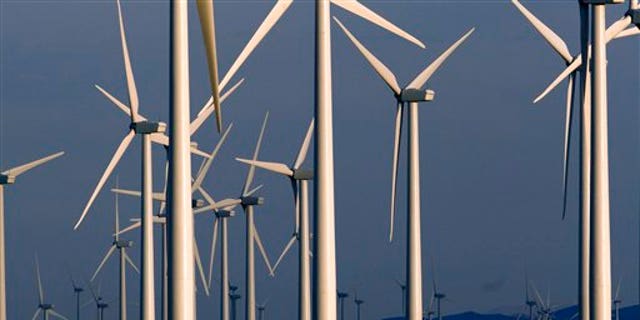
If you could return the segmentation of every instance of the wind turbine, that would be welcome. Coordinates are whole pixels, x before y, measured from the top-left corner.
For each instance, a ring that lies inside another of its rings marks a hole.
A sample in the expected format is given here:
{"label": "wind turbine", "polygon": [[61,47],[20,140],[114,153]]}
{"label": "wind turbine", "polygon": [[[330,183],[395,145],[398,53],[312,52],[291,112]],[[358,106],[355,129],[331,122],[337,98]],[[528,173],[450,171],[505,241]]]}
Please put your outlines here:
{"label": "wind turbine", "polygon": [[[213,201],[210,196],[204,196],[211,204],[195,211],[196,213],[223,208],[227,211],[233,210],[234,206],[241,205],[246,215],[246,274],[247,294],[245,308],[246,317],[250,320],[255,320],[255,267],[254,242],[257,243],[270,274],[274,274],[273,273],[268,257],[265,251],[254,223],[253,213],[253,207],[257,205],[262,205],[265,200],[261,197],[257,197],[253,195],[260,187],[251,189],[255,170],[255,166],[250,166],[249,170],[246,177],[242,191],[238,198],[234,199],[227,199],[217,202]],[[257,159],[269,114],[267,111],[262,126],[254,152],[253,156],[253,160]],[[215,246],[216,234],[215,234],[217,218],[214,223],[214,237],[212,245],[211,262],[213,261]],[[225,241],[226,235],[226,218],[223,222],[223,241]],[[225,248],[225,244],[223,244],[223,258]],[[227,282],[222,278],[222,285]],[[224,307],[225,301],[221,309],[224,313]],[[226,264],[226,258],[224,258],[223,264]],[[223,300],[225,295],[223,291]],[[224,314],[221,316],[224,320]]]}
{"label": "wind turbine", "polygon": [[337,297],[339,301],[340,307],[340,320],[344,320],[344,300],[350,295],[346,292],[342,292],[338,291],[337,293]]}
{"label": "wind turbine", "polygon": [[18,176],[36,167],[63,155],[65,152],[59,152],[43,158],[0,172],[0,320],[6,320],[7,309],[6,306],[6,275],[5,252],[4,221],[4,187],[9,185],[14,184]]}
{"label": "wind turbine", "polygon": [[[314,312],[318,320],[333,319],[336,314],[336,277],[335,244],[333,157],[332,93],[331,68],[330,3],[334,4],[379,26],[423,48],[424,44],[415,38],[378,15],[355,0],[317,0],[315,8],[315,18],[316,24],[315,33],[316,47],[315,58],[315,89],[314,118],[316,119],[315,156],[317,160],[314,164],[315,189],[315,230],[316,238],[314,251],[316,255],[314,262],[314,293],[314,303],[316,307]],[[244,60],[256,47],[291,5],[293,0],[278,0],[270,12],[240,54],[238,59],[230,69],[233,70],[237,63]]]}
{"label": "wind turbine", "polygon": [[[93,277],[89,280],[93,282],[105,264],[117,249],[120,257],[119,262],[120,291],[119,300],[119,319],[123,320],[127,320],[127,305],[126,274],[126,264],[128,263],[135,271],[139,273],[139,269],[135,265],[126,252],[126,249],[132,247],[133,242],[128,240],[120,239],[119,212],[118,194],[116,192],[115,197],[115,223],[113,241],[106,254],[92,276]],[[118,186],[116,182],[116,188]]]}
{"label": "wind turbine", "polygon": [[258,320],[264,320],[264,313],[266,309],[266,304],[267,306],[268,299],[261,304],[257,304],[258,318]]}
{"label": "wind turbine", "polygon": [[88,286],[92,294],[93,302],[95,303],[97,312],[97,319],[100,320],[104,320],[104,313],[105,309],[109,307],[109,304],[106,302],[104,300],[100,293],[100,286],[98,286],[97,293],[95,292],[91,282],[88,285]]}
{"label": "wind turbine", "polygon": [[408,172],[409,179],[408,184],[408,222],[407,227],[408,231],[407,262],[407,287],[408,291],[407,312],[407,319],[416,320],[422,318],[422,284],[421,261],[420,206],[419,139],[418,103],[432,101],[435,95],[434,91],[421,89],[427,81],[444,62],[471,34],[476,28],[471,29],[443,53],[404,88],[400,87],[394,74],[364,46],[354,36],[335,16],[334,19],[349,38],[378,74],[392,90],[397,103],[393,163],[391,207],[391,217],[390,240],[393,236],[393,228],[397,174],[403,110],[405,104],[409,103],[409,122],[408,157],[409,161]]}
{"label": "wind turbine", "polygon": [[36,311],[33,316],[31,320],[35,320],[42,311],[43,315],[43,319],[48,320],[50,315],[60,319],[67,320],[69,319],[54,310],[54,305],[46,302],[40,274],[39,264],[37,254],[35,257],[36,272],[38,292],[38,305]]}
{"label": "wind turbine", "polygon": [[397,279],[395,279],[396,284],[400,287],[401,291],[402,307],[402,314],[405,315],[406,299],[406,285]]}
{"label": "wind turbine", "polygon": [[436,301],[437,314],[437,318],[438,320],[442,320],[441,303],[442,300],[446,298],[446,294],[438,289],[437,282],[437,277],[435,268],[435,264],[432,259],[432,273],[433,293],[433,297]]}
{"label": "wind turbine", "polygon": [[231,312],[232,317],[231,318],[232,320],[236,320],[237,314],[236,301],[240,299],[241,299],[241,295],[235,292],[238,288],[237,286],[229,285],[229,289],[230,291],[229,296],[231,300],[232,307]]}
{"label": "wind turbine", "polygon": [[70,278],[73,289],[76,296],[76,320],[80,320],[80,295],[84,290],[81,286],[76,283],[72,275],[70,273]]}
{"label": "wind turbine", "polygon": [[292,187],[296,211],[295,215],[296,225],[294,232],[288,243],[273,267],[273,272],[275,270],[295,241],[299,240],[299,265],[298,294],[299,302],[298,311],[300,320],[307,320],[311,319],[310,263],[310,244],[308,200],[308,180],[313,179],[313,171],[301,169],[306,157],[311,141],[314,125],[313,119],[310,124],[305,137],[297,155],[292,165],[290,166],[280,163],[249,160],[236,158],[240,162],[268,170],[288,177]]}
{"label": "wind turbine", "polygon": [[528,309],[529,315],[528,320],[533,320],[533,308],[537,306],[537,304],[535,300],[530,297],[529,292],[529,282],[528,277],[525,273],[525,303]]}
{"label": "wind turbine", "polygon": [[621,277],[618,281],[615,293],[614,300],[613,298],[614,312],[615,320],[620,320],[620,314],[619,309],[622,302],[622,301],[619,295],[620,291],[621,281]]}
{"label": "wind turbine", "polygon": [[354,300],[354,301],[356,305],[356,318],[357,320],[361,320],[361,305],[364,304],[365,301],[361,299],[358,298],[357,293]]}

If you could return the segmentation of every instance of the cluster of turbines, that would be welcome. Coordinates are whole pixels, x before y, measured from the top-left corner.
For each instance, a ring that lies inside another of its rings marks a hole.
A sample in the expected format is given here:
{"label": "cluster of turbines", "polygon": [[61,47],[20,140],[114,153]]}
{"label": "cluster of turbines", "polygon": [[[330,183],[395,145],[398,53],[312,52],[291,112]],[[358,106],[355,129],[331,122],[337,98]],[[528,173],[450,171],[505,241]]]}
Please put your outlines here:
{"label": "cluster of turbines", "polygon": [[[206,52],[211,95],[194,119],[190,120],[187,1],[171,1],[171,96],[169,124],[151,121],[142,115],[132,66],[129,55],[121,4],[117,1],[119,29],[128,93],[128,101],[121,101],[99,85],[95,87],[129,118],[127,132],[99,179],[73,229],[79,228],[130,144],[138,134],[142,140],[140,190],[121,189],[117,182],[112,190],[115,194],[115,223],[113,237],[107,252],[88,283],[100,320],[109,304],[101,296],[94,281],[107,261],[117,252],[119,256],[120,280],[119,309],[120,319],[127,319],[126,274],[127,265],[140,274],[140,320],[156,319],[154,242],[153,237],[155,224],[161,228],[161,319],[195,319],[195,293],[198,281],[207,296],[211,288],[218,237],[220,241],[220,320],[236,319],[236,303],[241,297],[229,279],[227,221],[236,215],[235,209],[241,206],[245,219],[245,315],[248,320],[263,319],[267,303],[256,304],[255,267],[255,249],[257,245],[269,274],[274,275],[284,256],[298,243],[298,319],[335,319],[340,313],[344,318],[344,300],[350,295],[338,291],[336,283],[331,82],[330,4],[334,4],[422,48],[422,42],[354,0],[316,1],[316,82],[315,111],[297,154],[291,163],[267,162],[258,158],[269,115],[265,115],[251,159],[235,158],[248,168],[240,193],[225,199],[214,196],[202,186],[208,172],[233,127],[223,125],[222,104],[243,83],[243,78],[225,91],[240,67],[292,4],[291,0],[278,1],[220,81],[219,76],[213,1],[197,0],[197,6]],[[628,12],[610,27],[605,29],[604,7],[622,0],[580,0],[581,32],[581,54],[572,55],[563,40],[517,0],[511,0],[516,7],[566,63],[567,67],[535,101],[539,101],[562,81],[568,78],[563,182],[565,204],[568,185],[568,170],[572,116],[577,113],[580,117],[580,182],[580,319],[610,320],[612,311],[609,232],[606,63],[606,43],[614,39],[640,34],[640,13],[637,0],[630,0]],[[423,308],[422,283],[419,126],[419,103],[434,101],[435,91],[423,88],[431,77],[443,64],[475,31],[473,27],[452,44],[405,86],[400,85],[392,71],[363,44],[341,21],[334,17],[334,21],[391,91],[396,103],[391,192],[389,241],[393,239],[403,119],[408,112],[408,158],[406,282],[400,284],[403,295],[403,312],[407,319],[442,318],[440,303],[447,296],[438,290],[433,276],[434,291],[427,309]],[[273,266],[265,249],[254,221],[254,212],[264,201],[259,192],[262,186],[253,184],[256,167],[287,177],[290,183],[295,207],[295,230]],[[0,173],[0,320],[6,320],[4,241],[3,188],[15,182],[18,176],[64,154],[60,152]],[[194,235],[193,216],[206,212],[214,216],[211,249],[206,269]],[[191,138],[214,113],[220,138],[212,152],[203,151]],[[125,228],[120,225],[118,195],[140,197],[141,217]],[[154,143],[165,147],[164,190],[154,193],[151,147]],[[36,267],[39,303],[33,318],[50,316],[66,319],[44,298],[37,256]],[[552,306],[535,290],[537,300],[531,299],[527,282],[526,303],[532,320],[534,307],[540,319],[550,319]],[[127,254],[132,242],[124,239],[124,234],[137,228],[141,230],[140,269]],[[316,149],[313,170],[303,167],[313,141]],[[79,316],[81,285],[72,279]],[[356,295],[355,300],[358,320],[365,301]],[[192,176],[192,157],[201,161],[196,175]],[[576,85],[581,107],[574,110]],[[154,201],[160,202],[159,211],[154,215]],[[308,208],[313,195],[315,209]],[[619,307],[617,293],[613,303]],[[309,192],[312,179],[314,195]]]}

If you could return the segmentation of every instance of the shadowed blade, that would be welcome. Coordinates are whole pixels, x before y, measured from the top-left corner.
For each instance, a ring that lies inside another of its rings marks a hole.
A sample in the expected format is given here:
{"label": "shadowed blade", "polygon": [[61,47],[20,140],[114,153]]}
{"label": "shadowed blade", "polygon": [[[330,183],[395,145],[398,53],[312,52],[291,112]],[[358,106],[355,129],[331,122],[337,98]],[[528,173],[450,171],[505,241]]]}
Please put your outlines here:
{"label": "shadowed blade", "polygon": [[281,262],[284,257],[285,257],[287,253],[296,241],[297,240],[296,235],[293,235],[290,239],[289,241],[280,255],[273,267],[273,271],[274,273]]}
{"label": "shadowed blade", "polygon": [[44,303],[44,294],[41,279],[39,264],[38,256],[36,255],[35,254],[35,258],[36,272],[37,282],[39,298],[39,303],[42,304]]}
{"label": "shadowed blade", "polygon": [[135,122],[139,121],[138,116],[138,108],[139,104],[137,91],[131,65],[125,32],[123,19],[121,9],[120,0],[117,1],[120,35],[126,76],[128,92],[129,96],[129,104],[131,111],[131,121],[135,123]]}
{"label": "shadowed blade", "polygon": [[112,245],[107,252],[96,270],[92,276],[90,280],[91,281],[93,281],[101,270],[104,265],[109,258],[114,252],[116,248],[116,246],[114,245]]}
{"label": "shadowed blade", "polygon": [[220,83],[220,89],[224,88],[225,86],[253,51],[266,35],[279,20],[293,2],[292,0],[278,0],[275,5],[238,56],[230,68],[225,75]]}
{"label": "shadowed blade", "polygon": [[402,128],[403,110],[403,103],[398,103],[395,122],[394,146],[393,155],[391,192],[390,219],[389,241],[391,242],[393,239],[394,228],[395,212],[395,207],[397,184],[399,162],[400,152],[400,144]]}
{"label": "shadowed blade", "polygon": [[220,103],[220,92],[218,84],[218,68],[216,44],[215,30],[214,9],[212,0],[198,0],[196,2],[206,51],[209,79],[216,116],[216,123],[218,132],[221,132],[222,128],[222,123]]}
{"label": "shadowed blade", "polygon": [[[252,160],[256,160],[259,153],[264,133],[269,115],[269,111],[265,115],[260,133],[257,141]],[[255,170],[255,166],[250,166],[248,173],[246,177],[242,193],[243,196],[246,196],[248,192],[252,182],[254,176]]]}
{"label": "shadowed blade", "polygon": [[207,283],[210,288],[211,285],[212,275],[213,269],[213,265],[215,260],[216,244],[217,243],[218,227],[219,219],[216,217],[214,220],[212,236],[211,247],[210,251],[209,268],[208,279]]}
{"label": "shadowed blade", "polygon": [[425,45],[419,40],[380,16],[363,5],[359,2],[354,0],[331,0],[332,3],[364,19],[369,21],[390,32],[424,49]]}
{"label": "shadowed blade", "polygon": [[32,320],[36,320],[39,315],[41,311],[42,310],[38,307],[32,318]]}
{"label": "shadowed blade", "polygon": [[605,43],[607,43],[611,40],[615,38],[617,35],[628,27],[632,21],[631,17],[626,15],[625,16],[615,22],[609,27],[606,29],[605,34]]}
{"label": "shadowed blade", "polygon": [[258,247],[262,257],[265,264],[268,269],[270,276],[274,277],[274,272],[263,244],[258,231],[254,223],[252,226],[254,233],[254,239]]}
{"label": "shadowed blade", "polygon": [[202,263],[199,250],[195,237],[193,238],[194,248],[194,255],[195,261],[203,288],[204,288],[206,297],[207,296],[209,296],[209,287],[206,280]]}
{"label": "shadowed blade", "polygon": [[238,161],[242,163],[261,168],[277,173],[288,176],[293,176],[293,172],[287,165],[280,163],[273,162],[259,161],[248,160],[240,158],[234,158]]}
{"label": "shadowed blade", "polygon": [[139,221],[137,221],[131,225],[119,231],[118,234],[121,235],[125,233],[138,228],[141,227],[141,221],[137,220]]}
{"label": "shadowed blade", "polygon": [[133,268],[136,273],[140,274],[140,272],[138,268],[127,253],[125,252],[123,252],[125,259],[129,265]]}
{"label": "shadowed blade", "polygon": [[81,216],[78,221],[74,226],[74,230],[76,230],[82,222],[91,206],[98,194],[101,190],[105,183],[124,153],[134,137],[136,133],[132,130],[131,129],[127,135],[124,138],[111,159],[99,181],[90,198],[85,207]]}
{"label": "shadowed blade", "polygon": [[48,312],[55,317],[60,318],[58,319],[68,320],[69,320],[69,319],[52,309],[49,309]]}
{"label": "shadowed blade", "polygon": [[365,58],[378,74],[395,94],[398,95],[401,93],[401,89],[394,74],[376,57],[363,45],[356,38],[335,16],[333,18],[343,31],[357,48]]}
{"label": "shadowed blade", "polygon": [[572,129],[572,118],[574,101],[575,81],[575,73],[569,77],[567,93],[565,126],[564,139],[563,171],[563,200],[562,217],[563,221],[566,216],[567,195],[568,191],[568,179],[569,159],[570,145]]}
{"label": "shadowed blade", "polygon": [[476,28],[472,28],[452,45],[443,53],[421,73],[407,86],[409,88],[420,89],[426,82],[454,51],[474,32]]}
{"label": "shadowed blade", "polygon": [[517,0],[512,0],[512,2],[516,7],[534,27],[545,39],[550,46],[568,63],[569,63],[574,59],[570,52],[565,42],[553,31],[535,16]]}
{"label": "shadowed blade", "polygon": [[3,175],[7,175],[17,177],[17,176],[45,163],[61,156],[65,153],[63,152],[59,152],[54,154],[53,154],[37,160],[28,163],[17,167],[12,168],[2,172]]}
{"label": "shadowed blade", "polygon": [[312,119],[308,128],[307,133],[303,141],[303,143],[295,160],[293,167],[294,170],[299,169],[305,161],[306,157],[313,135],[314,126],[315,122],[314,119]]}
{"label": "shadowed blade", "polygon": [[638,35],[640,34],[640,28],[638,28],[634,26],[619,33],[614,38],[614,39],[618,39],[631,36]]}

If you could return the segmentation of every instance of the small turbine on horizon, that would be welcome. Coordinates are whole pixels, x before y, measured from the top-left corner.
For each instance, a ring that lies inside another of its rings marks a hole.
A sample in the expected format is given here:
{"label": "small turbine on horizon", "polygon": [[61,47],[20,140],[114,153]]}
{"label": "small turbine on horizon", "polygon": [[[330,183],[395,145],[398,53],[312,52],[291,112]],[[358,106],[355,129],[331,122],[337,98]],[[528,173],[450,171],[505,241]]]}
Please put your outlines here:
{"label": "small turbine on horizon", "polygon": [[44,290],[42,285],[39,264],[38,257],[39,256],[35,255],[35,261],[37,282],[38,294],[38,305],[36,311],[33,316],[31,320],[35,320],[42,311],[43,315],[43,319],[48,320],[50,315],[63,320],[70,320],[54,310],[54,305],[49,303],[45,299]]}

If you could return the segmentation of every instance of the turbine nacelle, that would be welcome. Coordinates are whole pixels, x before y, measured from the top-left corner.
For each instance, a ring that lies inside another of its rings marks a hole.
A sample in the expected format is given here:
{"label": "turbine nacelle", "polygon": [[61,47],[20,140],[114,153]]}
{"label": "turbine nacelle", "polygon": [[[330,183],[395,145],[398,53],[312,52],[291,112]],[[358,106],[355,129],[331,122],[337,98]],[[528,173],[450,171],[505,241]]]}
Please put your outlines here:
{"label": "turbine nacelle", "polygon": [[128,248],[133,246],[133,242],[132,241],[124,240],[116,240],[118,241],[114,241],[113,244],[114,245],[119,249],[124,248]]}
{"label": "turbine nacelle", "polygon": [[45,310],[49,310],[54,308],[54,305],[52,304],[41,304],[40,303],[39,308]]}
{"label": "turbine nacelle", "polygon": [[79,287],[74,287],[73,290],[74,288],[74,292],[79,293],[84,291],[84,289]]}
{"label": "turbine nacelle", "polygon": [[202,199],[192,199],[191,205],[192,209],[199,208],[201,208],[205,206],[205,201]]}
{"label": "turbine nacelle", "polygon": [[138,134],[143,134],[164,133],[166,130],[166,123],[162,122],[141,121],[130,124],[130,129],[134,130]]}
{"label": "turbine nacelle", "polygon": [[640,9],[631,9],[625,14],[631,18],[631,23],[635,25],[638,28],[640,28]]}
{"label": "turbine nacelle", "polygon": [[293,174],[292,178],[295,180],[312,180],[314,176],[314,174],[313,170],[309,170],[298,169],[294,170],[293,169]]}
{"label": "turbine nacelle", "polygon": [[235,212],[231,210],[219,210],[215,212],[215,215],[219,218],[226,218],[235,216]]}
{"label": "turbine nacelle", "polygon": [[241,203],[241,204],[243,207],[250,206],[263,205],[264,203],[264,199],[265,198],[261,197],[250,196],[240,197]]}
{"label": "turbine nacelle", "polygon": [[397,97],[400,102],[425,102],[432,101],[435,96],[435,92],[432,90],[426,90],[407,88],[408,89],[403,89]]}
{"label": "turbine nacelle", "polygon": [[16,177],[12,175],[8,175],[0,174],[0,185],[12,184],[16,183],[15,182]]}

